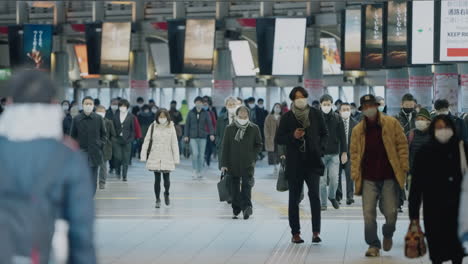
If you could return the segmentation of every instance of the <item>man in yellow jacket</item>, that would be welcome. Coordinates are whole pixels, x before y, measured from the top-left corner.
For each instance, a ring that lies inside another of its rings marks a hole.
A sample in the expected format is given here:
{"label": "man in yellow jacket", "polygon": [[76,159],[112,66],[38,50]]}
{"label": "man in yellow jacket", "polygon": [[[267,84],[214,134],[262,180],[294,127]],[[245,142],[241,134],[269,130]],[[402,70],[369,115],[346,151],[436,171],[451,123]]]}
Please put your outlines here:
{"label": "man in yellow jacket", "polygon": [[351,158],[351,176],[355,183],[355,195],[362,195],[362,199],[365,228],[365,239],[369,247],[366,253],[366,257],[380,257],[381,242],[377,234],[377,204],[385,217],[386,221],[382,228],[383,234],[383,251],[390,251],[393,245],[393,236],[397,220],[400,188],[404,186],[409,168],[408,149],[407,139],[401,126],[395,118],[381,114],[377,109],[379,104],[373,95],[365,95],[360,100],[360,109],[365,117],[352,131],[350,154]]}

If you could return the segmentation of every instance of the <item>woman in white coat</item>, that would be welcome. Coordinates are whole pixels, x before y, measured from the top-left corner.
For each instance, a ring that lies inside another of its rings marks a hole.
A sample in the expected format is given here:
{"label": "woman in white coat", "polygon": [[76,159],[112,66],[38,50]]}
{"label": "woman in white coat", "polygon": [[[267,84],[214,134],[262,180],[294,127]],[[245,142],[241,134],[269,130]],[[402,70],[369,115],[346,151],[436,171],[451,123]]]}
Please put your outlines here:
{"label": "woman in white coat", "polygon": [[169,194],[170,182],[170,172],[174,170],[176,164],[179,164],[180,160],[178,142],[175,127],[172,121],[171,121],[169,112],[165,109],[159,109],[155,116],[155,122],[153,122],[149,128],[142,147],[141,154],[141,158],[144,163],[146,160],[146,168],[149,170],[154,172],[155,178],[154,190],[156,198],[156,208],[160,208],[161,204],[160,196],[161,188],[161,174],[163,175],[165,192],[164,193],[165,203],[168,207],[170,204]]}

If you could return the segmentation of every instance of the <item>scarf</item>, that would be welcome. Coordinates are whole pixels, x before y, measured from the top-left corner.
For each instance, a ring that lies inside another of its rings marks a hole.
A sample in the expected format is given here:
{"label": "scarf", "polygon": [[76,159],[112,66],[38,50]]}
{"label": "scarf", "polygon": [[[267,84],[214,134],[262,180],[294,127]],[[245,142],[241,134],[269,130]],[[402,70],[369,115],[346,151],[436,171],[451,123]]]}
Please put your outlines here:
{"label": "scarf", "polygon": [[235,140],[239,142],[243,139],[244,135],[246,130],[250,124],[250,121],[248,121],[245,125],[241,125],[237,120],[235,117],[233,120],[233,123],[238,129],[235,136]]}
{"label": "scarf", "polygon": [[302,109],[296,107],[293,102],[292,107],[292,111],[298,121],[302,126],[305,130],[306,129],[310,126],[309,114],[310,110],[309,106],[306,106],[306,108]]}

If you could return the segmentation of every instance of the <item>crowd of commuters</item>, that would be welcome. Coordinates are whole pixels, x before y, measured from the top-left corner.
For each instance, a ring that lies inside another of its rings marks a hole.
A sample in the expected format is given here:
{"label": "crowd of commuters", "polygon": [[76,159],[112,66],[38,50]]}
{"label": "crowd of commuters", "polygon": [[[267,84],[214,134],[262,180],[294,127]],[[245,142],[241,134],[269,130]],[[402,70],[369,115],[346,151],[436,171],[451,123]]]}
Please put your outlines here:
{"label": "crowd of commuters", "polygon": [[[63,101],[60,106],[54,104],[54,85],[40,73],[26,72],[11,80],[12,93],[10,102],[2,100],[2,109],[6,109],[0,116],[0,157],[2,188],[7,192],[13,177],[23,177],[21,191],[25,192],[37,183],[32,175],[37,173],[62,175],[50,179],[56,186],[56,202],[65,208],[49,208],[66,212],[59,217],[68,220],[78,254],[73,252],[72,257],[84,260],[75,263],[95,263],[95,256],[92,241],[92,211],[82,209],[93,207],[92,198],[98,188],[105,189],[107,176],[111,174],[123,181],[128,181],[128,170],[134,157],[146,163],[146,168],[154,174],[155,208],[161,208],[161,183],[164,188],[164,205],[170,206],[170,175],[180,162],[182,152],[190,151],[194,180],[203,180],[213,158],[219,160],[218,168],[227,179],[234,219],[242,213],[245,220],[253,215],[252,190],[255,183],[255,164],[267,156],[274,175],[278,175],[278,165],[284,162],[289,191],[288,213],[293,243],[304,243],[301,233],[299,206],[307,184],[312,217],[312,243],[322,243],[321,214],[330,205],[336,209],[340,208],[342,200],[346,199],[346,206],[355,203],[355,196],[361,196],[365,230],[364,237],[369,247],[365,253],[367,257],[380,257],[380,250],[388,251],[392,249],[398,216],[409,192],[409,212],[412,225],[419,226],[421,203],[424,208],[424,223],[430,257],[434,264],[450,260],[457,264],[462,262],[464,254],[462,242],[467,240],[467,216],[462,204],[467,205],[467,182],[462,179],[468,171],[466,155],[468,139],[467,116],[451,113],[448,100],[440,99],[435,101],[433,111],[421,107],[411,94],[404,95],[401,101],[401,111],[395,116],[388,116],[384,98],[369,94],[362,97],[358,105],[337,100],[326,94],[311,103],[307,90],[296,86],[289,95],[292,104],[280,103],[272,104],[271,111],[266,110],[264,99],[228,97],[219,112],[210,97],[195,97],[192,110],[184,99],[179,109],[176,101],[170,102],[170,109],[159,108],[153,100],[137,99],[135,105],[122,98],[113,98],[107,110],[96,98],[86,97],[81,101],[81,110],[76,102]],[[382,242],[378,235],[377,208],[386,217],[382,228]],[[30,160],[25,167],[18,171],[13,164],[15,159]],[[34,114],[34,123],[20,122],[21,114]],[[62,158],[64,162],[50,165],[51,157]],[[47,247],[37,247],[43,254],[52,250]],[[13,243],[8,252],[18,252]],[[0,218],[1,223],[12,224]],[[34,243],[30,249],[36,250]]]}

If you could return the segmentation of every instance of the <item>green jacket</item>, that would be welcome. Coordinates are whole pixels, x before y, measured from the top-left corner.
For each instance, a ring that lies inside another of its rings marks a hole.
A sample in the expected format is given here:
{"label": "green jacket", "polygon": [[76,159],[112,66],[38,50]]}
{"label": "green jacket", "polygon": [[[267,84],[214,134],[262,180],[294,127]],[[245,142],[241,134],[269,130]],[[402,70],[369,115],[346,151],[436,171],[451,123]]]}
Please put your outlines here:
{"label": "green jacket", "polygon": [[243,174],[246,169],[253,169],[255,166],[258,153],[262,150],[262,139],[259,128],[256,124],[250,123],[249,127],[246,130],[243,139],[239,142],[235,140],[235,136],[238,130],[234,123],[226,127],[223,141],[221,161],[221,166],[228,168],[228,173],[234,176],[240,177],[242,172]]}
{"label": "green jacket", "polygon": [[114,127],[114,123],[110,120],[106,118],[104,118],[104,122],[107,134],[107,138],[105,144],[104,142],[103,153],[104,161],[108,161],[112,159],[112,145],[114,140],[116,136],[115,128]]}

